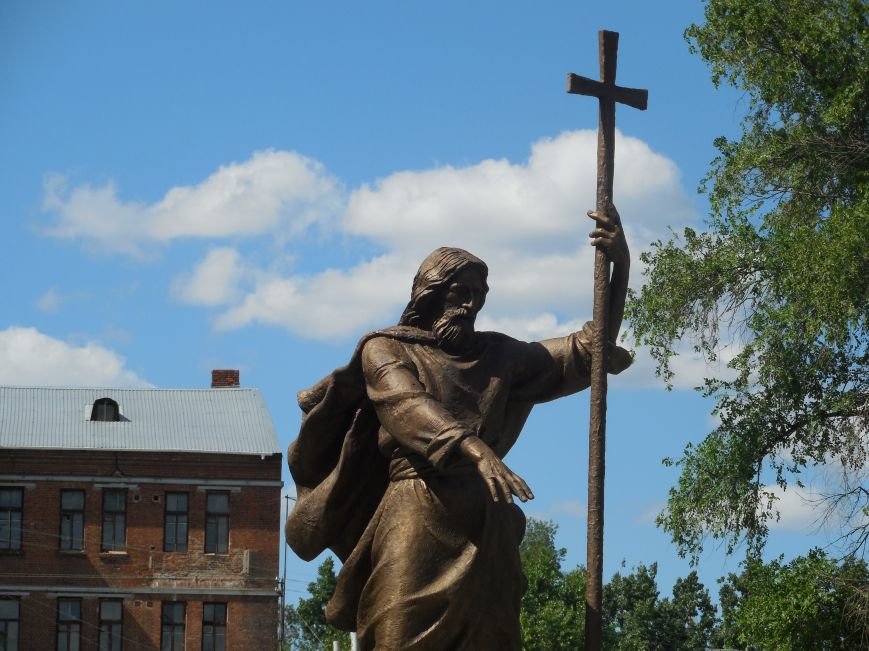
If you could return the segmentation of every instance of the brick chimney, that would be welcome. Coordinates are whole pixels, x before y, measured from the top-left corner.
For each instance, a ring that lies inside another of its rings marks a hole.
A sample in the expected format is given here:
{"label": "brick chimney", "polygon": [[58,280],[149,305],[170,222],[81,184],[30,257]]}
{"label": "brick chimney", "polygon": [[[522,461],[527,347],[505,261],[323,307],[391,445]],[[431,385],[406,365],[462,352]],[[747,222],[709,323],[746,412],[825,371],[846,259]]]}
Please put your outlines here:
{"label": "brick chimney", "polygon": [[240,387],[239,370],[216,369],[212,371],[212,377],[211,388],[217,388]]}

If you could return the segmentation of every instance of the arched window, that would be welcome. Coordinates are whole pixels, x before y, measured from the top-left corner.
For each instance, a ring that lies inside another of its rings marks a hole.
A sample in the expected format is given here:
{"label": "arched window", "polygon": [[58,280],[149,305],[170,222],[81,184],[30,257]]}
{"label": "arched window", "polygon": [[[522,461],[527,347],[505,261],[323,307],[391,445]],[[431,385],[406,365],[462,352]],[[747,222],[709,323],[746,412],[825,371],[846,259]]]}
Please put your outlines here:
{"label": "arched window", "polygon": [[92,408],[91,421],[120,421],[120,416],[119,407],[117,402],[109,398],[102,398],[95,401]]}

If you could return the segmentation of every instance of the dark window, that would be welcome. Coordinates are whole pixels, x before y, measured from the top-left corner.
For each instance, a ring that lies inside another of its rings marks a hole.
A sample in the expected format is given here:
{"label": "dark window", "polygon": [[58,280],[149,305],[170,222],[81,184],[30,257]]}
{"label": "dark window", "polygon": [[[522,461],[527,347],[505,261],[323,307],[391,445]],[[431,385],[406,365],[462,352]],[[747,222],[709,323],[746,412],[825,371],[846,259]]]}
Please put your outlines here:
{"label": "dark window", "polygon": [[165,500],[164,551],[171,552],[187,552],[188,525],[188,493],[166,493]]}
{"label": "dark window", "polygon": [[229,493],[225,491],[207,491],[206,516],[205,553],[224,553],[228,551],[229,528]]}
{"label": "dark window", "polygon": [[83,550],[83,545],[85,494],[83,490],[62,490],[61,495],[60,534],[60,550]]}
{"label": "dark window", "polygon": [[19,647],[19,603],[17,599],[0,599],[0,651],[18,651]]}
{"label": "dark window", "polygon": [[123,646],[122,642],[123,638],[123,602],[119,600],[102,599],[100,603],[99,651],[122,651]]}
{"label": "dark window", "polygon": [[118,403],[110,398],[102,398],[95,401],[92,408],[91,417],[91,421],[120,421],[120,413]]}
{"label": "dark window", "polygon": [[185,639],[185,608],[186,604],[182,602],[164,602],[162,605],[162,622],[161,651],[183,651]]}
{"label": "dark window", "polygon": [[0,488],[0,550],[20,550],[22,542],[22,531],[23,488]]}
{"label": "dark window", "polygon": [[123,551],[125,547],[125,522],[127,489],[103,489],[103,509],[101,551]]}
{"label": "dark window", "polygon": [[226,629],[226,621],[227,605],[224,603],[204,603],[203,611],[202,651],[225,651]]}
{"label": "dark window", "polygon": [[57,636],[57,651],[80,651],[81,619],[81,599],[58,599]]}

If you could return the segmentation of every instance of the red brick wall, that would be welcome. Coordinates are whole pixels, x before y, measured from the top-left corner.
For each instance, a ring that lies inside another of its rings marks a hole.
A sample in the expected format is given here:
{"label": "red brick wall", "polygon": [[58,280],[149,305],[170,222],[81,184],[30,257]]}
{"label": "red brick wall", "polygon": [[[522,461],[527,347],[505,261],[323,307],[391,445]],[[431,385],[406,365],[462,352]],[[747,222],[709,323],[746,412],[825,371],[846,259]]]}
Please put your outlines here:
{"label": "red brick wall", "polygon": [[[274,599],[234,597],[230,600],[214,598],[201,599],[197,597],[186,599],[185,636],[185,648],[189,651],[197,651],[202,648],[202,618],[204,602],[227,602],[226,648],[230,651],[270,651],[277,648],[278,604]],[[123,634],[125,651],[160,650],[162,601],[152,595],[135,595],[123,602]],[[20,651],[49,651],[56,648],[57,599],[39,592],[20,599]],[[99,633],[99,597],[86,597],[81,599],[80,649],[92,650],[97,648]]]}
{"label": "red brick wall", "polygon": [[[126,648],[159,649],[161,599],[187,601],[187,649],[201,649],[202,602],[228,602],[228,640],[230,649],[268,649],[276,647],[277,596],[230,596],[187,594],[183,590],[253,590],[272,593],[279,570],[280,486],[236,485],[248,481],[280,482],[281,455],[252,456],[166,453],[49,452],[3,451],[0,466],[1,475],[30,476],[20,480],[0,480],[0,485],[24,485],[22,551],[14,553],[0,553],[0,592],[12,586],[30,586],[31,594],[22,598],[21,649],[53,650],[56,631],[56,594],[46,595],[38,586],[65,586],[84,589],[119,589],[137,596],[124,602]],[[102,489],[91,480],[96,477],[99,484],[109,483],[127,487],[126,548],[123,554],[101,552]],[[206,480],[224,482],[230,492],[229,549],[227,554],[205,554],[204,549],[205,522]],[[60,491],[70,489],[86,491],[84,552],[75,553],[59,551]],[[188,492],[188,552],[163,552],[165,492]],[[98,631],[97,596],[83,599],[83,634]],[[135,479],[191,479],[194,483],[158,483]],[[141,588],[162,591],[158,594],[136,593]],[[62,482],[48,478],[60,476],[72,477]]]}

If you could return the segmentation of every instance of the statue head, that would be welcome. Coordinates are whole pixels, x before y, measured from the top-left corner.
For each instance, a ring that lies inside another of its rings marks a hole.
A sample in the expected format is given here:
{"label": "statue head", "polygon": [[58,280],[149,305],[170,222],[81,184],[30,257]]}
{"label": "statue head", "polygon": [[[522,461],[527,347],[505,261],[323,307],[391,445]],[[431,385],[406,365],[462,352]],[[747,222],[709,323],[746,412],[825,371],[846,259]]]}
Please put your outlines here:
{"label": "statue head", "polygon": [[443,349],[458,351],[467,347],[473,338],[476,315],[483,306],[488,288],[487,282],[488,268],[483,261],[463,249],[448,247],[441,247],[432,252],[422,263],[414,278],[411,298],[398,323],[433,331]]}

